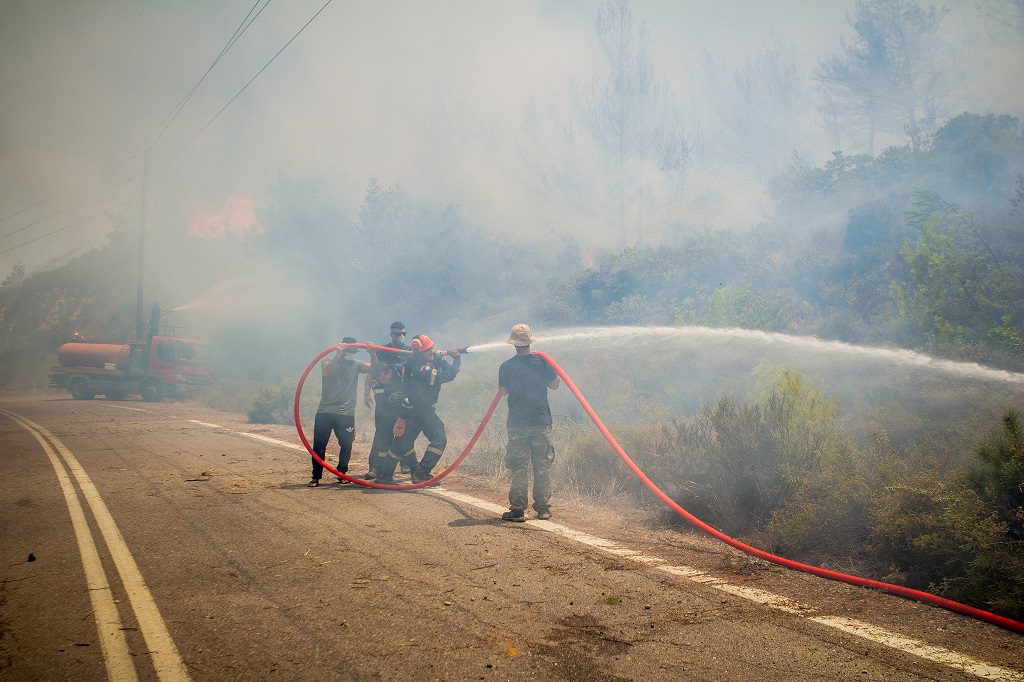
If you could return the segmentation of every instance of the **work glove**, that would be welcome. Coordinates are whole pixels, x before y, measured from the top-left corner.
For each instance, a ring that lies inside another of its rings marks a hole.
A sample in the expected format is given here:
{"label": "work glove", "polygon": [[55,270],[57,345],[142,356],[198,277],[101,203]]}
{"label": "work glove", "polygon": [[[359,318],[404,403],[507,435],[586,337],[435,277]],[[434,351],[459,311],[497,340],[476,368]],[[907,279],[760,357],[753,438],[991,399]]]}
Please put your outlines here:
{"label": "work glove", "polygon": [[448,356],[454,358],[459,356],[460,354],[459,350],[454,347],[447,350],[447,352]]}
{"label": "work glove", "polygon": [[398,418],[395,422],[393,428],[393,434],[396,438],[400,438],[404,435],[406,427],[406,418]]}
{"label": "work glove", "polygon": [[401,406],[402,402],[408,400],[407,396],[404,392],[400,391],[394,391],[388,396],[388,400],[391,405],[395,407]]}

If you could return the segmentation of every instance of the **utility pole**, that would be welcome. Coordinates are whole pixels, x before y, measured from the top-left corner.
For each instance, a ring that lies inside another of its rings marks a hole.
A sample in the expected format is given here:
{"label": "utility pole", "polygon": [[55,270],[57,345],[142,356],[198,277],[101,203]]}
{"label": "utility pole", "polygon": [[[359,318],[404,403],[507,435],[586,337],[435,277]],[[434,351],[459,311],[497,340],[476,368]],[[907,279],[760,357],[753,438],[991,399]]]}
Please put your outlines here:
{"label": "utility pole", "polygon": [[144,282],[144,255],[146,224],[146,211],[148,176],[149,151],[147,148],[143,156],[143,171],[142,176],[138,238],[137,281],[136,327],[135,338],[137,343],[145,339],[145,330],[143,314],[144,308],[143,304]]}

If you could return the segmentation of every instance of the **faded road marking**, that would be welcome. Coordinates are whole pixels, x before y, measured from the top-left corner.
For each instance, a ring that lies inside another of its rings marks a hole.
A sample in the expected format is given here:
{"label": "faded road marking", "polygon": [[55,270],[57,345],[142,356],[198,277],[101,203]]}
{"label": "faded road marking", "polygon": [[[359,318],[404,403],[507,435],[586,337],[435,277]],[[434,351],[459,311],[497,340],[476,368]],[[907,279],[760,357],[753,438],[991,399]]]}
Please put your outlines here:
{"label": "faded road marking", "polygon": [[190,419],[188,419],[185,421],[192,423],[203,426],[214,428],[223,428],[222,425]]}
{"label": "faded road marking", "polygon": [[909,652],[926,659],[938,662],[984,679],[999,680],[1024,680],[1024,675],[1008,669],[986,663],[977,659],[914,639],[895,634],[879,627],[853,619],[839,616],[809,617],[809,620],[897,649]]}
{"label": "faded road marking", "polygon": [[[883,628],[840,616],[812,616],[816,609],[792,599],[762,589],[732,584],[720,578],[693,567],[668,564],[664,559],[639,552],[609,540],[560,525],[551,521],[527,520],[525,524],[595,548],[606,553],[653,567],[658,570],[752,602],[770,608],[906,653],[985,679],[1013,682],[1024,682],[1024,672],[986,663],[972,657],[894,633]],[[423,491],[473,506],[490,513],[500,514],[508,508],[472,496],[435,486]],[[233,433],[290,449],[305,452],[305,446],[248,432],[232,431]]]}
{"label": "faded road marking", "polygon": [[134,681],[138,679],[124,633],[123,624],[117,609],[109,583],[77,493],[65,468],[54,450],[41,434],[20,417],[4,410],[0,411],[28,431],[40,445],[50,461],[58,480],[68,508],[82,561],[88,591],[93,610],[103,655],[109,678],[115,681]]}
{"label": "faded road marking", "polygon": [[231,433],[247,437],[269,443],[296,450],[305,452],[306,451],[305,447],[277,439],[260,435],[254,433],[238,431],[232,431]]}
{"label": "faded road marking", "polygon": [[24,422],[40,432],[58,450],[68,469],[75,478],[99,528],[119,574],[149,651],[156,674],[160,680],[190,680],[189,675],[156,604],[127,545],[105,503],[89,477],[71,451],[57,438],[43,427],[21,416]]}
{"label": "faded road marking", "polygon": [[[762,589],[732,584],[720,578],[693,567],[668,564],[664,559],[632,550],[615,542],[579,531],[549,521],[527,520],[526,525],[559,535],[615,556],[649,565],[655,565],[656,569],[758,604],[812,621],[820,625],[836,629],[848,634],[985,679],[1013,682],[1024,682],[1024,673],[984,662],[969,656],[891,632],[883,628],[840,616],[812,616],[816,609],[792,599]],[[431,488],[428,492],[496,514],[504,512],[507,508],[471,496],[441,488]]]}

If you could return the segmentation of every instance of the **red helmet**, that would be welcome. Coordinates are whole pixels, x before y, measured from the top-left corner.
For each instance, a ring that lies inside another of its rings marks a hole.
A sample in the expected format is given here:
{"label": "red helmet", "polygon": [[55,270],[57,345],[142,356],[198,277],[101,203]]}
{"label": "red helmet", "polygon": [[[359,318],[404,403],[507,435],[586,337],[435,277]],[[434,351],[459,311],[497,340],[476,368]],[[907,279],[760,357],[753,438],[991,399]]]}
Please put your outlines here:
{"label": "red helmet", "polygon": [[416,352],[428,352],[433,348],[434,343],[427,335],[419,335],[412,338],[410,345],[412,350]]}

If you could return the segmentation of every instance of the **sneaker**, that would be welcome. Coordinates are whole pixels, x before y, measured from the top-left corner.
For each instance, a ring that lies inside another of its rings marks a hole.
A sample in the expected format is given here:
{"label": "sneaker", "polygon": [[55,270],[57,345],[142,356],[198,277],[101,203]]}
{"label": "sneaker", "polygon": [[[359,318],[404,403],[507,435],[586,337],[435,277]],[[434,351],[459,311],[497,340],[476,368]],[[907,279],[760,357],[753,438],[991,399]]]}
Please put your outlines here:
{"label": "sneaker", "polygon": [[378,473],[376,469],[370,468],[366,474],[361,477],[365,480],[374,480],[378,478]]}
{"label": "sneaker", "polygon": [[512,509],[500,515],[502,520],[516,522],[525,522],[526,518],[523,510],[516,509]]}
{"label": "sneaker", "polygon": [[551,514],[549,510],[545,510],[541,511],[538,511],[536,518],[539,520],[547,520],[551,519]]}

